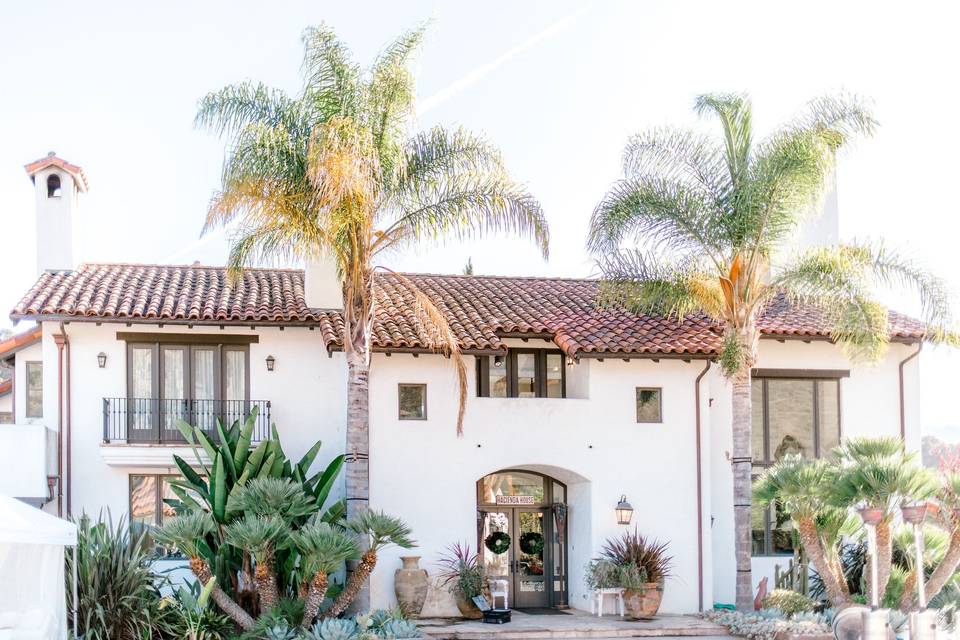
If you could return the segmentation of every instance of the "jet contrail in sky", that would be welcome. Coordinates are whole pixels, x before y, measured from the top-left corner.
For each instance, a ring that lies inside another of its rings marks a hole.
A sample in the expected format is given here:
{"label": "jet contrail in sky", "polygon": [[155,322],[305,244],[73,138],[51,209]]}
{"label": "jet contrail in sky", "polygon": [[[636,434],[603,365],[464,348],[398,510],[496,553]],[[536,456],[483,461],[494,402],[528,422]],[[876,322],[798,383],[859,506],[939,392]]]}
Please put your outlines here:
{"label": "jet contrail in sky", "polygon": [[422,115],[450,99],[520,54],[561,32],[572,24],[592,7],[592,3],[588,3],[548,26],[493,60],[476,68],[448,86],[419,102],[418,107],[418,114]]}
{"label": "jet contrail in sky", "polygon": [[[449,100],[516,57],[544,41],[555,36],[570,26],[579,18],[592,8],[593,2],[584,5],[546,27],[491,61],[476,68],[441,90],[419,102],[417,108],[418,115],[422,115]],[[192,252],[224,234],[227,229],[232,229],[236,225],[228,225],[228,227],[218,229],[206,235],[189,245],[168,256],[162,263],[173,263],[187,259]]]}

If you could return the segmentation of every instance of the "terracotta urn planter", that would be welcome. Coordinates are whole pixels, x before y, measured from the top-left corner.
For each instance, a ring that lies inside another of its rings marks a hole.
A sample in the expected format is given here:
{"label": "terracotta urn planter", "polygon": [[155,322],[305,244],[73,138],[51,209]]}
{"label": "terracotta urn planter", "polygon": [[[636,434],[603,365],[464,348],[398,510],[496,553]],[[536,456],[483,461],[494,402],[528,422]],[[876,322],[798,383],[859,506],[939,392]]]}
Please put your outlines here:
{"label": "terracotta urn planter", "polygon": [[623,595],[625,612],[627,616],[637,619],[650,619],[654,617],[658,611],[663,595],[663,587],[658,583],[646,583],[643,590],[625,590]]}
{"label": "terracotta urn planter", "polygon": [[474,603],[471,599],[467,598],[457,591],[455,594],[457,608],[458,608],[463,618],[470,619],[482,619],[483,615],[479,608]]}
{"label": "terracotta urn planter", "polygon": [[395,573],[395,591],[399,605],[404,614],[411,617],[418,617],[426,599],[428,587],[428,576],[427,571],[419,567],[420,556],[402,556],[401,560],[403,564]]}
{"label": "terracotta urn planter", "polygon": [[878,508],[866,507],[858,510],[859,514],[864,523],[868,525],[877,525],[883,520],[883,510]]}

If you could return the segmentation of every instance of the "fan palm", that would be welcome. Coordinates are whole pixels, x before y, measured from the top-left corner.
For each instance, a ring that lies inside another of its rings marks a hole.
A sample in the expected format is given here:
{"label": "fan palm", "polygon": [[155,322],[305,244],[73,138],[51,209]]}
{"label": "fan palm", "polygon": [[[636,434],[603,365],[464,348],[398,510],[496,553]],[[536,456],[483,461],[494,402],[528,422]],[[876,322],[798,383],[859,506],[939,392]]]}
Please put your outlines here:
{"label": "fan palm", "polygon": [[237,489],[229,498],[228,510],[233,511],[241,511],[247,514],[262,516],[277,516],[287,523],[295,519],[316,512],[315,501],[305,493],[302,486],[287,478],[262,477],[253,479]]}
{"label": "fan palm", "polygon": [[410,538],[411,529],[399,519],[389,516],[382,512],[364,511],[347,522],[347,528],[359,536],[367,538],[368,544],[360,559],[357,567],[350,576],[343,589],[331,606],[325,613],[324,617],[335,617],[344,612],[356,596],[376,566],[378,550],[393,544],[402,548],[412,548],[416,543]]}
{"label": "fan palm", "polygon": [[[329,27],[322,26],[304,31],[303,89],[295,96],[250,81],[212,92],[200,101],[196,122],[230,139],[220,191],[212,198],[204,230],[237,224],[228,262],[232,274],[261,259],[321,259],[335,264],[343,295],[343,346],[348,372],[346,496],[350,517],[368,508],[369,378],[376,272],[384,255],[417,245],[481,236],[493,232],[512,232],[532,237],[545,257],[548,251],[548,227],[537,200],[509,176],[499,152],[484,139],[462,129],[433,128],[415,133],[415,85],[410,63],[423,38],[423,27],[412,29],[387,46],[368,69],[361,68]],[[431,299],[398,273],[396,277],[411,294],[422,345],[454,360],[459,388],[458,435],[462,430],[466,398],[466,370],[455,335]]]}
{"label": "fan palm", "polygon": [[328,576],[339,569],[346,560],[356,558],[360,551],[355,541],[344,532],[322,522],[305,527],[291,536],[291,542],[301,555],[301,568],[303,579],[300,591],[305,601],[302,625],[305,629],[311,626],[327,593],[328,586]]}
{"label": "fan palm", "polygon": [[246,631],[254,626],[254,619],[213,581],[213,572],[205,558],[205,551],[209,551],[206,540],[207,536],[215,532],[216,526],[210,514],[205,511],[197,510],[165,521],[162,527],[155,534],[156,540],[162,544],[173,545],[189,558],[189,565],[192,572],[204,587],[213,583],[211,597],[220,609]]}
{"label": "fan palm", "polygon": [[[960,566],[960,472],[950,471],[943,474],[941,478],[941,486],[936,496],[939,508],[933,518],[934,522],[949,535],[946,548],[941,559],[936,564],[925,585],[928,599],[935,597],[951,580]],[[908,577],[908,588],[904,592],[899,604],[901,609],[907,610],[915,603],[917,595],[915,591],[916,575],[912,574]]]}
{"label": "fan palm", "polygon": [[630,138],[623,156],[624,178],[615,183],[593,212],[587,244],[603,273],[600,301],[603,305],[678,318],[695,313],[708,315],[724,328],[720,363],[732,386],[734,511],[738,609],[752,607],[751,578],[751,369],[757,357],[759,334],[757,320],[764,307],[779,297],[816,306],[832,326],[832,335],[853,357],[879,357],[888,343],[887,311],[874,298],[876,285],[899,285],[920,293],[931,338],[944,339],[950,311],[942,282],[884,247],[861,244],[813,250],[770,273],[770,258],[787,245],[811,203],[820,195],[833,169],[836,152],[858,136],[871,134],[876,124],[867,109],[856,100],[824,98],[811,102],[805,112],[760,142],[754,140],[751,104],[746,95],[703,95],[696,100],[696,112],[718,118],[723,134],[721,141],[691,131],[658,129]]}
{"label": "fan palm", "polygon": [[787,455],[764,472],[754,484],[753,498],[766,508],[775,502],[781,504],[796,524],[801,543],[823,583],[830,603],[836,608],[850,603],[850,595],[836,550],[836,543],[843,518],[828,505],[824,495],[832,479],[831,467],[823,460],[808,461],[797,455]]}
{"label": "fan palm", "polygon": [[262,516],[247,514],[245,517],[232,523],[225,528],[225,538],[228,544],[251,553],[255,559],[254,578],[260,598],[260,611],[266,612],[272,609],[279,600],[275,563],[275,551],[282,541],[286,528],[284,520],[278,515]]}
{"label": "fan palm", "polygon": [[[931,497],[937,490],[936,478],[932,473],[916,464],[916,454],[904,452],[903,443],[893,437],[869,440],[861,439],[849,440],[834,451],[841,465],[830,487],[830,498],[839,508],[861,506],[882,511],[881,521],[876,525],[877,565],[877,601],[883,601],[887,583],[890,578],[893,551],[891,526],[901,504],[906,501],[921,500]],[[873,602],[872,595],[868,587],[868,602]]]}

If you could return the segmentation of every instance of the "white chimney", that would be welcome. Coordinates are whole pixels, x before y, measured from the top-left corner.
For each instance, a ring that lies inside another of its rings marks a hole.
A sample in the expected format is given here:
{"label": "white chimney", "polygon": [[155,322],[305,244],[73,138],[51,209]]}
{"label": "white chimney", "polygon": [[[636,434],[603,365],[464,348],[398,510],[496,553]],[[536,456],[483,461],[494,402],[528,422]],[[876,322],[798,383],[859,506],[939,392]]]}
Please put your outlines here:
{"label": "white chimney", "polygon": [[308,307],[327,309],[343,309],[343,303],[342,286],[337,271],[333,256],[321,256],[307,259],[304,274],[305,301]]}
{"label": "white chimney", "polygon": [[73,270],[76,266],[74,262],[74,247],[73,224],[76,215],[78,195],[87,191],[88,185],[82,168],[58,157],[51,151],[47,156],[26,165],[25,170],[35,186],[36,214],[36,254],[38,275],[48,271]]}

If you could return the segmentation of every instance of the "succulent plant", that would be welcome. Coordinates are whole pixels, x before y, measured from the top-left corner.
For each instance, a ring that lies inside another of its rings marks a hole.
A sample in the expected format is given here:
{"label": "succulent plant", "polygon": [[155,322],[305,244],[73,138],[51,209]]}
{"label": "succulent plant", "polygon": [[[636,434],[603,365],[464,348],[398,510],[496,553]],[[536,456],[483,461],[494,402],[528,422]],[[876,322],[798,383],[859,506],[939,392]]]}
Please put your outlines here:
{"label": "succulent plant", "polygon": [[307,640],[356,640],[360,634],[361,629],[353,619],[329,618],[316,623],[306,635]]}
{"label": "succulent plant", "polygon": [[290,627],[288,623],[282,622],[266,629],[263,635],[263,640],[297,640],[299,636],[296,631]]}
{"label": "succulent plant", "polygon": [[387,640],[401,640],[413,638],[418,638],[422,635],[416,624],[408,620],[394,619],[390,619],[383,623],[380,627],[377,635]]}

